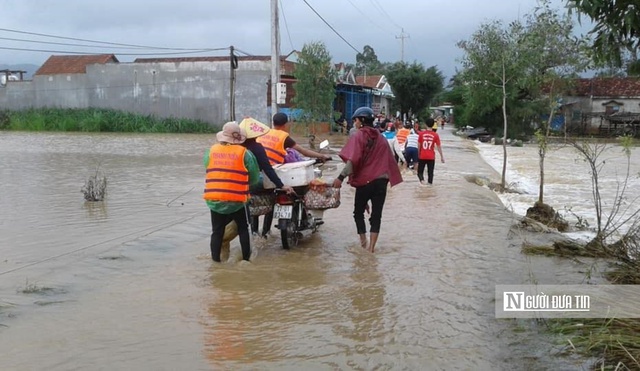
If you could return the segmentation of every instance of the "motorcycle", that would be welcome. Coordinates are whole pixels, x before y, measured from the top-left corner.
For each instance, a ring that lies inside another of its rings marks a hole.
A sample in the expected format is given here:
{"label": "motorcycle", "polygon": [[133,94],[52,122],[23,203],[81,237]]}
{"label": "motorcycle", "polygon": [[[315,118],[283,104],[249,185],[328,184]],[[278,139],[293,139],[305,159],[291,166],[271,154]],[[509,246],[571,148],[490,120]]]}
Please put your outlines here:
{"label": "motorcycle", "polygon": [[[323,217],[324,210],[307,209],[304,202],[304,195],[309,191],[310,185],[303,185],[305,186],[294,187],[294,192],[289,194],[281,189],[276,189],[276,195],[275,204],[273,210],[273,218],[278,221],[276,228],[280,230],[282,246],[285,250],[296,246],[302,236],[302,231],[309,230],[314,234],[320,225],[324,224]],[[314,178],[320,178],[322,174],[321,166],[324,162],[320,160],[316,160],[314,166]],[[320,142],[320,149],[328,148],[328,141]]]}

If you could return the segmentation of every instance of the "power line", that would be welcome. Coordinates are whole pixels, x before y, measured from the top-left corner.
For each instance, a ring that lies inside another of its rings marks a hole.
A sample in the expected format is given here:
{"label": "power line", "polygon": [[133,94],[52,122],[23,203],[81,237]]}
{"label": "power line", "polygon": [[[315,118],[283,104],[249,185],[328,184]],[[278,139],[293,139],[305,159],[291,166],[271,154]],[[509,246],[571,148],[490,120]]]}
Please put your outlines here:
{"label": "power line", "polygon": [[[210,49],[194,50],[186,51],[166,52],[144,53],[99,53],[102,54],[115,54],[128,56],[149,55],[171,55],[192,54],[223,50],[227,50],[230,48],[226,47],[224,48]],[[0,49],[6,50],[27,51],[38,52],[59,53],[66,54],[89,55],[93,55],[97,53],[93,53],[74,51],[62,51],[58,50],[38,49],[19,48],[5,47],[0,47]]]}
{"label": "power line", "polygon": [[326,25],[348,45],[357,53],[361,53],[339,33],[334,29],[334,27],[329,24],[306,0],[303,0],[306,5],[323,21]]}
{"label": "power line", "polygon": [[251,57],[255,56],[255,55],[244,51],[235,47],[234,46],[234,50],[241,53]]}
{"label": "power line", "polygon": [[374,24],[375,25],[383,31],[388,33],[392,33],[390,31],[383,28],[382,27],[379,23],[374,20],[373,20],[368,16],[351,1],[353,0],[347,0],[354,8],[368,20],[370,24]]}
{"label": "power line", "polygon": [[295,50],[292,40],[291,35],[289,31],[288,25],[284,11],[283,5],[281,0],[279,0],[280,4],[280,9],[282,10],[282,14],[284,22],[288,37],[291,47],[292,51]]}
{"label": "power line", "polygon": [[[96,45],[78,44],[58,42],[27,39],[14,38],[0,37],[0,40],[17,41],[28,43],[35,43],[49,45],[75,46],[77,47],[100,48],[104,48],[104,45]],[[141,49],[136,47],[118,46],[113,46],[113,48],[120,49]],[[167,50],[170,48],[163,48],[162,50]]]}
{"label": "power line", "polygon": [[61,36],[49,34],[38,33],[26,31],[12,29],[0,28],[0,31],[22,34],[30,35],[60,39],[78,41],[94,43],[114,46],[118,46],[136,48],[146,49],[167,50],[183,50],[187,51],[198,50],[217,50],[228,49],[228,47],[211,49],[205,48],[185,48],[163,47],[119,43],[78,38]]}
{"label": "power line", "polygon": [[382,15],[387,17],[396,27],[401,28],[403,28],[395,22],[393,18],[389,15],[378,1],[379,0],[370,0],[371,3],[380,11]]}

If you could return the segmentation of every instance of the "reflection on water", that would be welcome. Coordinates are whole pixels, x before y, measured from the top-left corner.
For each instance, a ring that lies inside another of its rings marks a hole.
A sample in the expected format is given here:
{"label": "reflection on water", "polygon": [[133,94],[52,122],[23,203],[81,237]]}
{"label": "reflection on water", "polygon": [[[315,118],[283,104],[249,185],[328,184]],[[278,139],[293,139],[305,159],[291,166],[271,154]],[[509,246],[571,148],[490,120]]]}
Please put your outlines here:
{"label": "reflection on water", "polygon": [[[464,175],[495,176],[495,171],[472,150],[472,144],[455,138],[445,129],[442,136],[448,163],[436,167],[434,188],[419,187],[416,175],[404,174],[405,182],[389,190],[383,216],[378,250],[374,256],[359,248],[352,215],[354,190],[346,185],[342,190],[342,207],[324,212],[325,223],[316,234],[305,235],[299,246],[289,251],[282,250],[276,228],[267,241],[254,241],[255,257],[251,263],[212,264],[209,251],[210,214],[201,197],[203,174],[202,156],[212,142],[212,135],[165,135],[2,133],[0,140],[0,342],[3,369],[91,369],[104,364],[113,369],[431,369],[566,369],[566,362],[549,356],[550,340],[535,333],[514,332],[513,323],[493,318],[494,284],[520,284],[534,277],[541,283],[572,282],[581,278],[582,265],[544,258],[528,260],[520,254],[517,241],[507,239],[512,219],[493,192],[465,181]],[[87,177],[94,173],[97,161],[109,180],[106,201],[86,204],[80,190]],[[24,294],[25,282],[54,289],[46,294]],[[345,137],[332,136],[332,149],[338,149]],[[335,175],[340,166],[328,166],[327,175]]]}

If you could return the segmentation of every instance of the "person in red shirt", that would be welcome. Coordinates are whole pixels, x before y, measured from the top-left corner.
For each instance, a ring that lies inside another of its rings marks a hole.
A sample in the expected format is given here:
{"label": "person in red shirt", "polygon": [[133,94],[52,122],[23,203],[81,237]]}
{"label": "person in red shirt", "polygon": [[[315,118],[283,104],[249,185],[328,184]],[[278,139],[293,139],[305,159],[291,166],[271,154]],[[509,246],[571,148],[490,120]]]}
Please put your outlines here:
{"label": "person in red shirt", "polygon": [[[442,163],[445,162],[441,147],[440,136],[433,130],[434,122],[433,118],[427,118],[425,123],[427,127],[426,130],[419,132],[418,145],[419,149],[418,154],[418,176],[421,185],[432,185],[433,181],[435,162],[436,155],[435,152],[437,148]],[[427,168],[427,183],[424,182],[424,174],[425,164]]]}

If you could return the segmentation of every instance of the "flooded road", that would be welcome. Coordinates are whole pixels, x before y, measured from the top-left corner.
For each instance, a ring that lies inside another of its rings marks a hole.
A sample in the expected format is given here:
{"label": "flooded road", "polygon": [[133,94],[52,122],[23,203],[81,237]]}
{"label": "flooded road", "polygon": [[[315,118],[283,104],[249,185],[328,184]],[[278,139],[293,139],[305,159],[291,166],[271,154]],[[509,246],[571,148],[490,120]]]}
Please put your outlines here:
{"label": "flooded road", "polygon": [[[552,356],[560,347],[528,323],[494,319],[494,292],[496,284],[579,282],[584,267],[567,260],[522,256],[517,236],[508,237],[514,218],[492,191],[465,181],[464,175],[498,176],[479,156],[473,144],[456,137],[446,130],[442,135],[446,164],[436,163],[434,187],[419,187],[417,177],[405,173],[405,181],[388,192],[376,254],[365,253],[359,246],[352,215],[353,189],[344,184],[341,208],[325,211],[325,223],[316,234],[305,236],[294,250],[283,251],[275,228],[268,240],[253,241],[257,254],[251,263],[212,264],[209,253],[210,218],[201,196],[203,177],[202,156],[215,137],[202,135],[164,135],[0,133],[0,350],[3,370],[131,369],[184,370],[252,369],[391,370],[487,369],[522,370],[580,368],[581,362]],[[86,204],[79,189],[98,166],[108,177],[108,194],[105,202]],[[328,137],[336,147],[345,138]]]}

